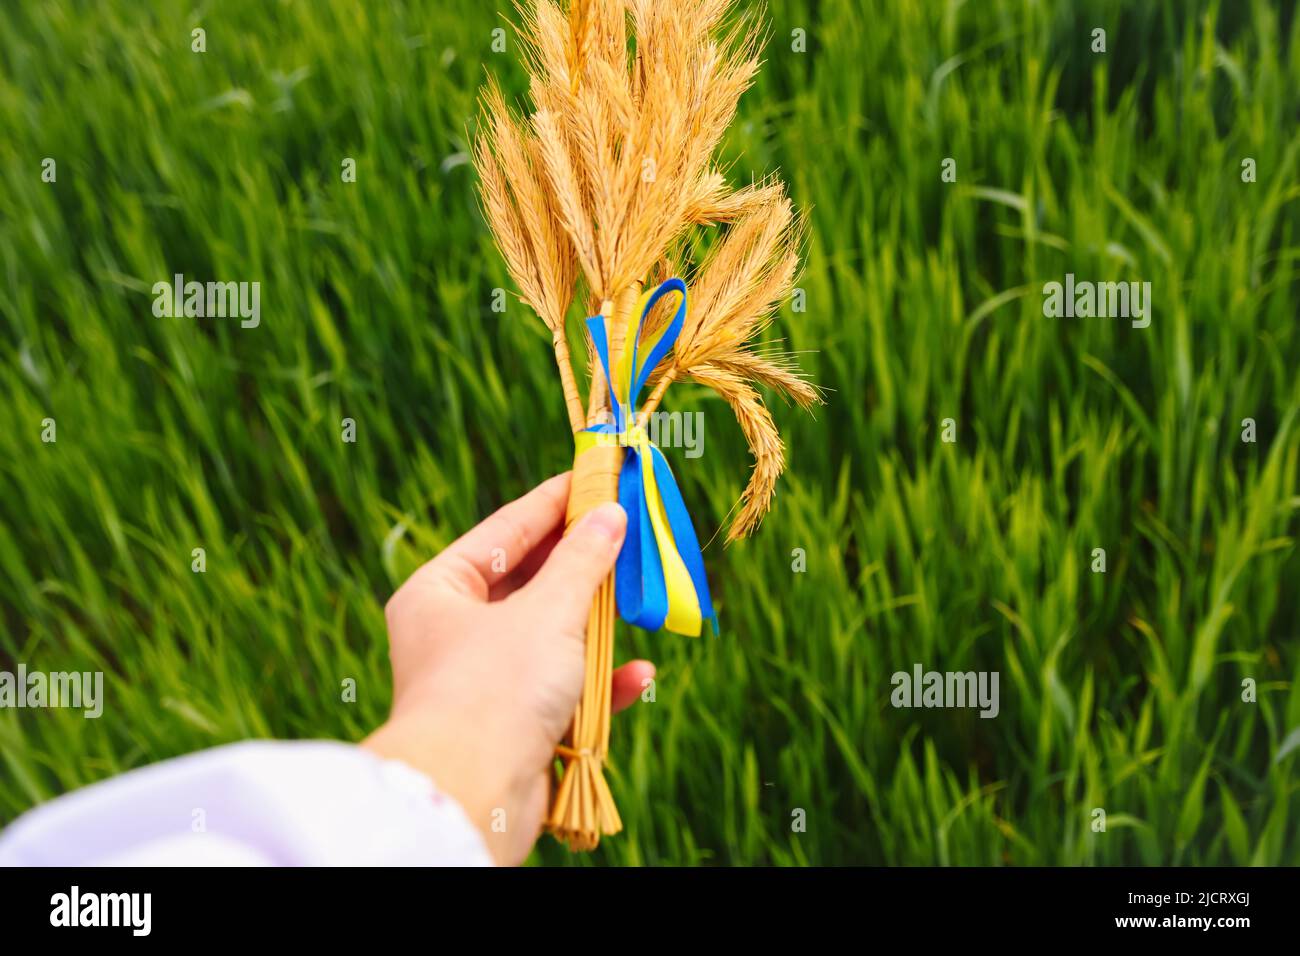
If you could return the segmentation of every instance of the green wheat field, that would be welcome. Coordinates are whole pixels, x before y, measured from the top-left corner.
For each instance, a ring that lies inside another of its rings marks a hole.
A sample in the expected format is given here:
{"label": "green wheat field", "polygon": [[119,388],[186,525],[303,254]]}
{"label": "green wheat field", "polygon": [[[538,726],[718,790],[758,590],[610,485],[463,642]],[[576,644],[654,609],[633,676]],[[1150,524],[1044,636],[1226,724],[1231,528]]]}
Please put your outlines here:
{"label": "green wheat field", "polygon": [[[722,632],[699,640],[619,629],[619,654],[658,662],[657,698],[614,720],[611,775],[626,831],[581,858],[544,838],[532,860],[544,864],[1298,864],[1300,855],[1300,25],[1294,2],[1136,0],[772,0],[765,66],[723,147],[734,183],[779,171],[810,218],[802,313],[787,303],[771,330],[826,390],[827,404],[811,416],[772,399],[790,458],[773,510],[755,538],[724,549],[718,534],[752,462],[727,407],[697,385],[674,386],[667,408],[705,415],[703,457],[668,451],[703,540]],[[493,30],[516,19],[507,0],[208,0],[15,0],[0,10],[0,669],[103,670],[106,700],[98,721],[69,710],[0,710],[0,824],[60,793],[157,760],[248,737],[359,739],[383,719],[390,699],[383,603],[407,573],[501,503],[569,465],[573,452],[546,332],[517,300],[479,211],[467,148],[479,85],[489,72],[523,96],[515,38],[494,53]],[[914,668],[1000,674],[1000,713],[891,707],[891,675]],[[261,321],[155,317],[151,288],[179,272],[188,279],[261,282]],[[1077,279],[1152,283],[1152,321],[1044,317],[1043,283]],[[492,311],[494,288],[512,290],[505,313]],[[206,53],[191,51],[193,28],[206,30]]]}

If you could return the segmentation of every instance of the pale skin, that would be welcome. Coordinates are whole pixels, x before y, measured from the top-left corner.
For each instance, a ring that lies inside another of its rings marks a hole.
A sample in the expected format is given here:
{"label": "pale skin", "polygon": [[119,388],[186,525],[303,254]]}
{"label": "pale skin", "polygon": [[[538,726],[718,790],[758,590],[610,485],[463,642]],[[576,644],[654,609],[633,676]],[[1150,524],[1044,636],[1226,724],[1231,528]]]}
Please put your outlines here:
{"label": "pale skin", "polygon": [[[516,865],[525,858],[537,838],[546,810],[555,747],[567,730],[583,687],[586,620],[597,587],[612,569],[625,532],[626,516],[619,504],[605,504],[586,515],[562,538],[571,474],[566,473],[550,479],[494,513],[412,574],[386,604],[394,687],[392,714],[361,745],[384,757],[399,760],[427,774],[441,790],[457,800],[500,865]],[[656,671],[650,661],[636,660],[614,670],[612,708],[620,711],[635,702]]]}

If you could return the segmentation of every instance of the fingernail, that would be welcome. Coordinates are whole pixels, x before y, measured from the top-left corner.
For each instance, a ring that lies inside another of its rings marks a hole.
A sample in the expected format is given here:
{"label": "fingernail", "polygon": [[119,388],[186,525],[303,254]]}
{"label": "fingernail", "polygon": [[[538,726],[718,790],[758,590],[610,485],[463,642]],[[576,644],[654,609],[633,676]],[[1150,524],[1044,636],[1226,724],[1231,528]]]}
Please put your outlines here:
{"label": "fingernail", "polygon": [[583,517],[579,523],[579,528],[585,533],[589,532],[603,535],[611,542],[620,542],[626,529],[626,513],[619,503],[607,502],[598,506]]}

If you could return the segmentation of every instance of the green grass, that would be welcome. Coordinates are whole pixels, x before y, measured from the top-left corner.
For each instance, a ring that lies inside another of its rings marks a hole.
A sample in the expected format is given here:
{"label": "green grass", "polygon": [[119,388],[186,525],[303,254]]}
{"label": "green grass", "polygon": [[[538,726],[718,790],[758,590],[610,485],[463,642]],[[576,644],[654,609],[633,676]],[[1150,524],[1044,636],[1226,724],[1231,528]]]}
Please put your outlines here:
{"label": "green grass", "polygon": [[[803,314],[785,310],[775,329],[831,393],[816,419],[776,404],[791,463],[772,514],[751,542],[705,550],[723,624],[718,640],[620,632],[620,649],[660,663],[657,699],[614,723],[614,787],[627,830],[581,863],[1272,864],[1300,862],[1300,754],[1278,756],[1300,723],[1300,332],[1300,22],[1293,3],[776,0],[766,66],[724,148],[737,181],[779,168],[812,218]],[[502,14],[478,0],[220,2],[21,0],[0,11],[0,664],[107,671],[105,717],[95,722],[61,711],[0,711],[0,823],[64,791],[154,760],[250,736],[358,738],[384,717],[389,697],[382,604],[408,571],[502,501],[566,466],[572,451],[545,335],[523,306],[491,312],[492,289],[509,284],[476,208],[464,136],[485,66],[522,93],[518,62],[489,48]],[[750,459],[725,407],[697,387],[674,386],[669,407],[706,413],[705,456],[674,463],[703,538],[711,538],[743,484]],[[913,666],[1001,673],[1001,715],[890,707],[890,674]],[[1153,283],[1151,328],[1114,320],[1044,318],[1041,285],[1064,276]],[[153,317],[150,287],[173,275],[262,283],[262,323]],[[1108,53],[1089,52],[1091,27],[1107,28]],[[207,54],[190,53],[190,29],[207,29]],[[944,156],[958,160],[958,183],[939,181]],[[343,157],[357,159],[358,182],[339,181]],[[57,159],[57,183],[40,181],[42,158]],[[808,53],[790,51],[792,29],[808,31]],[[358,442],[340,442],[342,418],[356,419]],[[540,862],[574,860],[544,840]],[[1240,182],[1245,156],[1257,160],[1258,182]],[[207,573],[191,573],[193,548],[206,548]],[[57,443],[41,443],[42,419],[56,419]],[[1095,547],[1107,549],[1107,573],[1090,572]],[[1240,441],[1242,418],[1257,422],[1258,442]],[[956,420],[958,442],[940,441],[942,419]],[[341,703],[340,681],[352,677],[359,700]],[[1258,701],[1242,702],[1243,679],[1257,681]]]}

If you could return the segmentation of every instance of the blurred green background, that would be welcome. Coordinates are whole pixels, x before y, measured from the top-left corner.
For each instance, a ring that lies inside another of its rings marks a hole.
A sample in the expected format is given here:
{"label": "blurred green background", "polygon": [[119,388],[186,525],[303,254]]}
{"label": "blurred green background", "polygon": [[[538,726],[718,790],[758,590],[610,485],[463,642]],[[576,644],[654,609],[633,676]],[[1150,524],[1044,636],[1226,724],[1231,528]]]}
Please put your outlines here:
{"label": "blurred green background", "polygon": [[[724,146],[735,182],[778,170],[811,220],[802,314],[785,309],[772,330],[830,392],[815,418],[775,403],[790,458],[773,513],[752,541],[705,549],[723,627],[717,640],[620,631],[619,650],[659,662],[658,698],[614,722],[613,785],[627,831],[581,858],[544,839],[540,863],[1186,864],[1300,863],[1300,560],[1296,548],[1300,443],[1300,25],[1293,2],[773,0],[765,67]],[[466,137],[485,70],[523,94],[516,44],[493,54],[491,30],[515,18],[508,4],[468,0],[17,1],[0,9],[0,665],[106,671],[105,715],[0,710],[0,823],[64,791],[152,761],[249,736],[359,738],[385,716],[389,693],[382,604],[407,573],[494,507],[568,464],[572,451],[546,334],[513,295],[505,315],[491,311],[492,289],[511,286],[477,208]],[[703,540],[712,539],[743,485],[751,459],[726,407],[701,388],[675,385],[667,407],[706,413],[704,457],[672,459]],[[891,708],[891,673],[924,667],[1000,673],[1001,714]],[[1041,286],[1070,272],[1082,279],[1152,282],[1153,323],[1043,317]],[[151,287],[179,272],[192,279],[261,282],[262,322],[154,317]],[[1091,53],[1093,27],[1107,30],[1107,53]],[[192,28],[206,29],[207,53],[191,53]],[[940,181],[943,158],[957,160],[957,183]],[[341,442],[341,419],[356,420],[356,444]],[[357,702],[339,700],[344,679],[357,680]],[[1093,548],[1106,549],[1107,572],[1092,573]],[[344,158],[356,159],[357,182],[340,181]],[[942,419],[955,419],[957,442],[941,442]],[[57,161],[57,182],[41,181],[43,158]],[[1256,160],[1257,182],[1242,183],[1243,158]],[[1241,441],[1243,418],[1256,421],[1257,442]]]}

